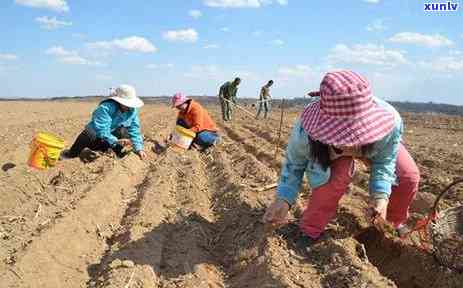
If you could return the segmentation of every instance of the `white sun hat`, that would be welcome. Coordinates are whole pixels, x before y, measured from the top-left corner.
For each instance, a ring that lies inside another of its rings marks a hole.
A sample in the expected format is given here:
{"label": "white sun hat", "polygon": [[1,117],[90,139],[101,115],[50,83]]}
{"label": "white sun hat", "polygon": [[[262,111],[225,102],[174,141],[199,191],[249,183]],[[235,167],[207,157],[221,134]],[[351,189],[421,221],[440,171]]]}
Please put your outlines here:
{"label": "white sun hat", "polygon": [[143,101],[139,98],[137,96],[135,88],[129,85],[123,84],[118,87],[111,93],[110,98],[123,105],[132,108],[139,108],[143,106],[144,105]]}

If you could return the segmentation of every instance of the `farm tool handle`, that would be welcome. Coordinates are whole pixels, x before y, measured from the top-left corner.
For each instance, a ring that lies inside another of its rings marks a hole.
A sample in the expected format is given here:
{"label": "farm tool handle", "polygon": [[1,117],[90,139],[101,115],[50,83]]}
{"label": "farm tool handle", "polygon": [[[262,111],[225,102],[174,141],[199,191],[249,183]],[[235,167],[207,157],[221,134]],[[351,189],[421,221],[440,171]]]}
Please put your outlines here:
{"label": "farm tool handle", "polygon": [[460,183],[463,183],[463,177],[460,178],[454,181],[445,188],[439,195],[436,199],[432,208],[431,213],[435,215],[437,212],[439,203],[442,197],[454,186]]}

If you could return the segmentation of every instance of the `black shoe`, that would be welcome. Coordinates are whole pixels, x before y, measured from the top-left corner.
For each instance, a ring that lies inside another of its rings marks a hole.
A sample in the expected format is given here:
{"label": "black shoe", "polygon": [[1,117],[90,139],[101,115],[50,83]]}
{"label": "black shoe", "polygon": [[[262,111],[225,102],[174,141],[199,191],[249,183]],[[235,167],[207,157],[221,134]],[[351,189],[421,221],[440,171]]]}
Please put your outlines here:
{"label": "black shoe", "polygon": [[276,234],[281,236],[285,240],[286,240],[289,246],[299,254],[304,257],[308,257],[310,250],[311,246],[318,242],[320,238],[314,239],[308,236],[301,231],[299,226],[296,222],[292,222],[276,230]]}
{"label": "black shoe", "polygon": [[295,243],[295,250],[301,255],[308,257],[311,251],[312,246],[317,243],[319,239],[314,239],[307,235],[301,232],[301,236],[297,240]]}
{"label": "black shoe", "polygon": [[99,157],[97,153],[88,148],[84,148],[79,155],[80,160],[85,163],[90,163],[94,161]]}
{"label": "black shoe", "polygon": [[64,150],[60,153],[59,160],[61,161],[70,159],[75,158],[71,156],[70,150],[66,149]]}
{"label": "black shoe", "polygon": [[279,228],[275,231],[275,233],[283,238],[283,239],[288,240],[294,241],[300,237],[302,233],[300,230],[299,225],[295,222],[291,222]]}

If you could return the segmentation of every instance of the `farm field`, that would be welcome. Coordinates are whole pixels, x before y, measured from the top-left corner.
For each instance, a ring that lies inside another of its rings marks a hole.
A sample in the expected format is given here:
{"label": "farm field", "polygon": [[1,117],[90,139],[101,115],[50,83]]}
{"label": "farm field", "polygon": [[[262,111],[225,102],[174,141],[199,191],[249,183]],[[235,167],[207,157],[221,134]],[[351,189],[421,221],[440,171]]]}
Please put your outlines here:
{"label": "farm field", "polygon": [[[0,115],[0,164],[4,169],[0,171],[0,287],[161,287],[168,288],[237,287],[462,287],[463,275],[440,267],[433,257],[411,244],[386,239],[371,229],[363,214],[366,207],[368,176],[362,168],[358,170],[352,188],[341,200],[337,218],[329,224],[326,239],[315,246],[309,259],[295,253],[288,241],[265,228],[261,220],[266,208],[272,201],[275,190],[261,191],[262,187],[277,182],[286,144],[292,125],[302,109],[291,108],[285,115],[281,140],[278,144],[279,113],[277,107],[268,122],[257,121],[236,109],[233,123],[221,122],[219,106],[207,106],[222,131],[223,142],[208,155],[193,150],[182,153],[169,150],[158,156],[150,150],[155,141],[163,142],[173,128],[176,114],[168,105],[148,104],[143,107],[141,117],[149,159],[143,163],[135,154],[119,160],[110,155],[101,155],[95,162],[84,164],[78,159],[62,161],[56,167],[46,171],[33,170],[26,165],[30,142],[36,132],[47,131],[62,136],[69,146],[87,122],[97,102],[41,101],[0,102],[3,111]],[[425,215],[439,192],[456,177],[463,176],[463,117],[423,114],[403,113],[406,125],[405,141],[421,170],[420,192],[412,206],[412,223]],[[444,200],[443,207],[463,205],[463,188],[459,187]],[[299,217],[309,193],[308,187],[304,187],[303,196],[292,210],[293,218]]]}

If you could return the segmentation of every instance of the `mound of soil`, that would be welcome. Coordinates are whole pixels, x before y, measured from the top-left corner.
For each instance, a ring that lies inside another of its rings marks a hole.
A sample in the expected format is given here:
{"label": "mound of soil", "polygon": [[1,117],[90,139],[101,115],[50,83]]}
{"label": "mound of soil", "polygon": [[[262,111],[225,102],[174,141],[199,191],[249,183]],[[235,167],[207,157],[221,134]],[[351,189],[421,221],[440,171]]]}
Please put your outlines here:
{"label": "mound of soil", "polygon": [[[8,102],[7,115],[0,115],[0,121],[9,121],[9,125],[0,128],[0,134],[7,144],[0,147],[0,163],[5,167],[0,174],[0,286],[7,287],[238,287],[461,287],[463,276],[440,266],[431,254],[424,252],[411,243],[398,240],[371,228],[363,215],[366,207],[368,176],[363,168],[359,171],[350,190],[341,200],[337,217],[328,225],[325,239],[312,247],[309,258],[295,251],[291,241],[266,228],[261,220],[265,210],[274,198],[274,189],[266,191],[259,189],[277,181],[284,150],[297,110],[286,115],[280,144],[278,138],[279,117],[275,116],[265,122],[252,120],[241,114],[232,123],[218,121],[224,141],[207,155],[192,150],[180,153],[170,149],[154,154],[151,150],[152,146],[163,142],[173,127],[175,116],[167,106],[150,104],[143,108],[142,119],[149,160],[143,163],[133,154],[121,160],[108,155],[101,155],[92,163],[83,163],[78,159],[68,160],[47,171],[32,170],[26,166],[28,143],[37,131],[45,127],[71,142],[85,124],[96,103],[56,102]],[[423,217],[442,187],[463,172],[463,118],[431,118],[417,114],[406,114],[407,129],[405,139],[422,172],[423,179],[417,201],[412,208],[414,220]],[[310,194],[306,184],[292,212],[292,219],[299,217]],[[442,207],[448,207],[462,202],[461,188],[456,188],[444,201]],[[215,119],[219,119],[218,107],[209,107]],[[50,108],[57,112],[50,116]]]}

